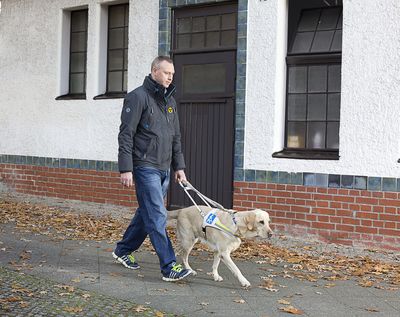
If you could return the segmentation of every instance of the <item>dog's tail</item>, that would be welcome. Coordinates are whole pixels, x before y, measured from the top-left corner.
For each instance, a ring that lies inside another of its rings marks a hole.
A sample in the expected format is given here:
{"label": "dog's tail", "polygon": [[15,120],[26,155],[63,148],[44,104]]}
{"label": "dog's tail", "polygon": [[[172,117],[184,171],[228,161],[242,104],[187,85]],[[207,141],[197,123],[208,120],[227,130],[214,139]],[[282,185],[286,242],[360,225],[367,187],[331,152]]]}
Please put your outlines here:
{"label": "dog's tail", "polygon": [[177,219],[181,210],[179,209],[175,210],[169,210],[167,213],[168,219]]}

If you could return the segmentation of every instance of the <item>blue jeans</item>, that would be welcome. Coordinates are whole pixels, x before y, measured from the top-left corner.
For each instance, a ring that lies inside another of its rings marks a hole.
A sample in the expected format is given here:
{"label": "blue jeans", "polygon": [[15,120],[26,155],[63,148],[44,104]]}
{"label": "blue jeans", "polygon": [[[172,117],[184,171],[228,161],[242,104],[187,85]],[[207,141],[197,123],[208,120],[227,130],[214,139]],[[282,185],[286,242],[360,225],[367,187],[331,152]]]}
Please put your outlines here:
{"label": "blue jeans", "polygon": [[170,170],[164,171],[145,166],[147,167],[135,167],[134,172],[135,186],[137,199],[139,206],[130,224],[126,230],[121,241],[118,242],[115,252],[118,256],[129,254],[139,248],[148,235],[153,246],[159,258],[161,271],[167,273],[169,272],[171,263],[176,261],[176,257],[170,240],[166,231],[167,215],[167,211],[164,205],[164,201],[168,188],[170,177]]}

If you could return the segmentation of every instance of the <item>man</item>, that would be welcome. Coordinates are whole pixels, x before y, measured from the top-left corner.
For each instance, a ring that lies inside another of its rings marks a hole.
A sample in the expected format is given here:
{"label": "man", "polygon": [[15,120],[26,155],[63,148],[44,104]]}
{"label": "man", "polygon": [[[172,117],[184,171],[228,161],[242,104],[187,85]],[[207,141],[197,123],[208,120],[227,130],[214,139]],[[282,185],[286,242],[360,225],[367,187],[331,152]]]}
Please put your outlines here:
{"label": "man", "polygon": [[148,235],[153,246],[158,256],[163,280],[168,281],[175,281],[186,277],[192,272],[175,263],[176,257],[166,230],[167,214],[164,204],[164,200],[169,184],[171,162],[175,175],[175,181],[186,182],[186,177],[184,171],[185,165],[181,145],[181,138],[176,103],[172,95],[176,88],[171,84],[174,73],[173,61],[168,56],[159,56],[152,62],[150,75],[145,78],[143,85],[128,93],[125,98],[121,116],[120,132],[118,137],[119,145],[118,163],[121,183],[127,187],[132,187],[134,175],[137,200],[139,205],[134,217],[126,230],[122,239],[117,244],[113,257],[127,268],[136,269],[140,267],[131,253],[138,249]]}

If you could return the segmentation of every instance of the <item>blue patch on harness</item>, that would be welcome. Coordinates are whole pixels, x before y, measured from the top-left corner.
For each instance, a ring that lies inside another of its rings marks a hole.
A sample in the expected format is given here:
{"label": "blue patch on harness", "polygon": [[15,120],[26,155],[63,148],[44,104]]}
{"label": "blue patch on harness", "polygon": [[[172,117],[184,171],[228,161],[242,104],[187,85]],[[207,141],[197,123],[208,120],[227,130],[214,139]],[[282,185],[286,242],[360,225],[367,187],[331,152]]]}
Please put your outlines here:
{"label": "blue patch on harness", "polygon": [[210,213],[207,218],[206,221],[207,224],[213,224],[214,221],[216,217],[216,214]]}

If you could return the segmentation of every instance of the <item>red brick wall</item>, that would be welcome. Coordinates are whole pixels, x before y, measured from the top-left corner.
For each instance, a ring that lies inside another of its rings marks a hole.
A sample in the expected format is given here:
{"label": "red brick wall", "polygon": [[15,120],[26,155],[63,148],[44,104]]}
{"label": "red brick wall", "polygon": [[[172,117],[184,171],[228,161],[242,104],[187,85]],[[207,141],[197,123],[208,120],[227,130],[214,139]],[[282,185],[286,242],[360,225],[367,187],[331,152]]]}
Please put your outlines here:
{"label": "red brick wall", "polygon": [[55,168],[31,165],[9,164],[0,164],[0,182],[6,184],[9,188],[21,193],[69,199],[86,201],[100,203],[104,203],[136,207],[137,205],[134,190],[123,188],[120,182],[118,172],[90,170],[67,168]]}
{"label": "red brick wall", "polygon": [[369,247],[387,248],[394,250],[400,250],[400,192],[382,192],[362,190],[311,187],[298,185],[270,184],[251,182],[234,182],[234,209],[241,210],[255,208],[267,210],[270,214],[272,220],[273,228],[278,231],[298,236],[313,235],[329,242],[351,245],[358,245]]}
{"label": "red brick wall", "polygon": [[[243,210],[254,208],[259,208],[269,211],[271,217],[274,230],[299,236],[312,235],[330,242],[352,245],[359,245],[400,250],[400,192],[384,192],[361,190],[311,187],[298,185],[270,184],[251,182],[234,182],[234,209]],[[0,164],[0,181],[18,192],[22,193],[101,203],[137,207],[134,190],[129,190],[122,187],[119,181],[119,172],[66,168],[55,168],[31,165],[11,164]]]}

